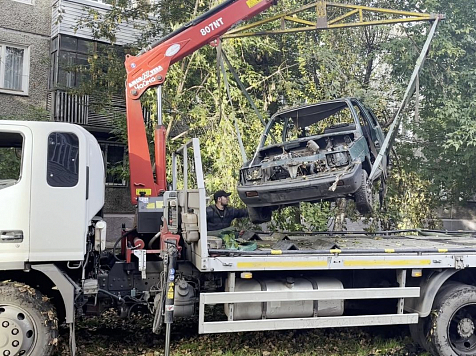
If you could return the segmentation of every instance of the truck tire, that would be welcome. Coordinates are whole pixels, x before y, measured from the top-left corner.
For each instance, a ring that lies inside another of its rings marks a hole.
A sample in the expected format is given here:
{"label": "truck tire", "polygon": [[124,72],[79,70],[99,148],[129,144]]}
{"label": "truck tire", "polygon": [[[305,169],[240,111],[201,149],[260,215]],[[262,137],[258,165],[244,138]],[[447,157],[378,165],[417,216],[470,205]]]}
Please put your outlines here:
{"label": "truck tire", "polygon": [[372,187],[368,181],[368,173],[362,167],[362,175],[361,184],[360,188],[356,191],[354,195],[357,211],[362,214],[368,214],[372,213],[373,209],[373,200],[374,200],[373,196]]}
{"label": "truck tire", "polygon": [[476,287],[459,283],[451,286],[451,288],[446,288],[439,292],[436,297],[431,315],[432,322],[430,336],[429,350],[433,355],[444,356],[471,356],[476,355]]}
{"label": "truck tire", "polygon": [[56,312],[53,306],[49,301],[47,297],[42,295],[39,291],[27,285],[20,283],[7,281],[0,284],[0,345],[1,355],[50,356],[57,342],[58,324]]}
{"label": "truck tire", "polygon": [[267,207],[248,207],[248,211],[249,217],[252,223],[255,224],[259,224],[263,223],[268,222],[271,220],[272,211],[271,208]]}

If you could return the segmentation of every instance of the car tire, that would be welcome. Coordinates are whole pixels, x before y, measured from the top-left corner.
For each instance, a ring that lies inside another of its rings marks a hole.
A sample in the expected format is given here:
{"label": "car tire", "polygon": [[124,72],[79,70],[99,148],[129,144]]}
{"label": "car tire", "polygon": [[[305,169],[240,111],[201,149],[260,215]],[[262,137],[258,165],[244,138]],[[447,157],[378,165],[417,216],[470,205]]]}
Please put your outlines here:
{"label": "car tire", "polygon": [[357,191],[354,196],[356,205],[357,211],[362,214],[368,214],[372,213],[373,209],[373,198],[372,187],[368,181],[368,173],[362,167],[362,172],[361,185]]}
{"label": "car tire", "polygon": [[433,355],[446,356],[472,356],[476,355],[476,287],[459,283],[449,288],[444,289],[439,292],[436,297],[431,314],[432,322],[432,328],[430,334],[429,350]]}
{"label": "car tire", "polygon": [[34,356],[38,355],[49,356],[52,352],[57,343],[58,329],[58,321],[55,309],[47,297],[42,295],[39,291],[29,286],[22,283],[12,282],[6,282],[0,283],[0,340],[4,341],[5,345],[0,345],[4,355],[8,354],[15,355]]}
{"label": "car tire", "polygon": [[248,207],[248,211],[249,217],[252,223],[255,224],[259,224],[271,221],[272,209],[269,207]]}

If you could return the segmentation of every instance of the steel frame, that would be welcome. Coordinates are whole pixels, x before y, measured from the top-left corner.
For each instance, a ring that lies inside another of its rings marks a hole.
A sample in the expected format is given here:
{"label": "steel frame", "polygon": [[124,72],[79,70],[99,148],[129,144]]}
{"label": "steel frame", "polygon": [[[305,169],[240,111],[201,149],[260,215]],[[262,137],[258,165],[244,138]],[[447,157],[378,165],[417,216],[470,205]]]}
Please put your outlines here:
{"label": "steel frame", "polygon": [[[281,330],[294,329],[326,328],[364,326],[389,325],[410,324],[414,324],[418,322],[418,313],[413,313],[409,314],[396,314],[374,315],[345,316],[301,318],[273,319],[249,320],[231,321],[205,322],[199,319],[199,334],[210,333],[223,333],[232,332],[255,331]],[[202,310],[200,316],[203,316]]]}
{"label": "steel frame", "polygon": [[249,331],[318,328],[381,325],[409,324],[418,322],[418,313],[405,314],[398,307],[397,314],[373,315],[345,316],[273,319],[243,320],[235,321],[231,312],[228,321],[205,322],[205,305],[213,304],[238,303],[248,303],[253,302],[257,303],[268,302],[331,300],[370,299],[416,298],[420,296],[420,287],[400,287],[398,288],[378,288],[344,289],[279,291],[222,292],[214,293],[204,293],[200,294],[199,311],[199,333],[215,333]]}
{"label": "steel frame", "polygon": [[[201,271],[229,272],[268,271],[273,270],[273,271],[332,270],[378,269],[397,269],[457,268],[456,255],[437,255],[433,254],[429,255],[418,255],[418,254],[399,256],[392,256],[376,254],[370,254],[364,256],[342,255],[330,255],[326,256],[306,255],[250,256],[244,256],[222,257],[222,256],[203,258],[203,265],[206,261],[207,268]],[[468,255],[462,256],[467,267],[476,266],[476,256]]]}
{"label": "steel frame", "polygon": [[418,58],[413,72],[404,94],[404,96],[391,125],[386,136],[383,144],[375,161],[372,166],[371,172],[368,178],[372,182],[376,176],[379,169],[380,169],[383,158],[390,150],[398,132],[398,129],[403,118],[402,112],[410,100],[415,89],[419,74],[425,60],[432,40],[435,34],[436,28],[440,19],[445,17],[440,17],[442,16],[436,18],[430,30],[424,45]]}
{"label": "steel frame", "polygon": [[[252,23],[227,32],[222,38],[236,38],[260,35],[282,34],[309,31],[376,25],[390,24],[427,21],[442,18],[442,15],[430,14],[371,7],[358,5],[352,5],[322,1],[317,1],[294,10],[286,11],[266,19],[258,21]],[[272,30],[254,31],[249,31],[265,24],[269,24],[275,22],[279,24],[279,29]],[[344,9],[345,13],[332,19],[328,19],[328,8],[337,8]],[[296,16],[299,14],[303,15],[306,10],[314,10],[313,14],[317,21],[310,21]],[[391,18],[371,20],[367,20],[368,17],[375,17],[375,14],[401,16],[397,18]],[[294,27],[288,28],[290,24],[294,24],[306,25],[302,27]]]}
{"label": "steel frame", "polygon": [[[185,195],[185,202],[184,211],[188,211],[189,205],[188,197],[189,193],[198,193],[199,197],[198,217],[199,221],[199,233],[201,237],[197,243],[192,244],[192,248],[194,256],[193,264],[200,270],[207,270],[208,246],[207,239],[206,204],[207,200],[203,172],[199,140],[198,138],[194,138],[187,142],[175,151],[172,155],[172,191],[183,192]],[[196,183],[196,188],[192,188],[189,184],[188,175],[188,164],[189,156],[188,149],[193,148],[192,162],[195,171]],[[183,177],[183,189],[178,191],[178,157],[182,157],[182,166],[181,173]],[[167,214],[166,210],[164,213]]]}

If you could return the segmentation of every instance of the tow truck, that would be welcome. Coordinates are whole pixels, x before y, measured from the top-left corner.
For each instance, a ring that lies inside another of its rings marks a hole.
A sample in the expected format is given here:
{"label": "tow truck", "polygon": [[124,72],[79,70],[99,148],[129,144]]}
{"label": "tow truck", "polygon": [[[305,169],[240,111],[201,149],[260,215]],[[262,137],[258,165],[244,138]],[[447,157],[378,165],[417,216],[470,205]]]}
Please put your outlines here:
{"label": "tow truck", "polygon": [[[159,117],[155,138],[156,180],[152,170],[139,98],[149,87],[157,86],[159,109],[161,113],[161,88],[170,65],[203,46],[218,39],[235,24],[262,12],[273,4],[268,0],[229,0],[172,33],[135,56],[127,56],[125,63],[127,71],[126,94],[129,142],[131,202],[137,206],[137,226],[119,235],[112,251],[105,250],[107,223],[99,216],[104,203],[104,166],[100,148],[94,137],[82,127],[66,123],[11,121],[0,121],[0,148],[9,148],[12,160],[11,170],[0,181],[0,353],[7,356],[20,355],[49,356],[58,342],[58,324],[69,325],[71,355],[76,353],[74,331],[76,318],[100,314],[113,307],[125,318],[137,311],[152,313],[154,319],[151,331],[159,334],[165,324],[165,354],[169,355],[171,326],[174,320],[198,315],[198,333],[205,333],[408,324],[415,341],[435,355],[476,355],[475,315],[476,295],[475,277],[476,247],[470,234],[424,230],[384,231],[375,234],[347,233],[269,234],[247,231],[244,236],[254,249],[226,248],[221,239],[208,234],[206,224],[207,197],[198,138],[194,138],[172,153],[172,189],[167,189],[165,173],[165,130]],[[408,101],[441,15],[423,18],[433,23],[402,103],[401,110]],[[224,308],[223,319],[212,319],[204,312],[210,306]],[[394,138],[395,130],[388,136],[380,152],[384,156]],[[379,162],[377,157],[369,176],[375,175]],[[349,10],[354,14],[362,13],[363,6]]]}

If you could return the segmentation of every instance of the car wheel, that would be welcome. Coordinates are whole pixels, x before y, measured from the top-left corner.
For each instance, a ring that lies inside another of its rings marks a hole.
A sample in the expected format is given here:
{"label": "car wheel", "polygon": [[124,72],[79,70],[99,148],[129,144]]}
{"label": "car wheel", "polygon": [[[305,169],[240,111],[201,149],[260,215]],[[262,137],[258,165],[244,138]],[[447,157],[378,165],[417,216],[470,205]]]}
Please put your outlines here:
{"label": "car wheel", "polygon": [[431,315],[432,319],[432,329],[430,333],[429,351],[434,355],[447,356],[471,356],[476,355],[476,287],[458,283],[451,288],[447,288],[438,293],[435,299]]}
{"label": "car wheel", "polygon": [[270,207],[248,207],[249,218],[253,224],[258,224],[268,222],[271,220],[272,211]]}
{"label": "car wheel", "polygon": [[57,342],[58,324],[55,310],[48,298],[35,289],[22,283],[12,282],[4,282],[0,287],[0,349],[3,350],[3,355],[16,355],[33,356],[37,355],[50,356]]}
{"label": "car wheel", "polygon": [[370,214],[373,210],[373,196],[372,187],[368,180],[368,173],[362,168],[362,174],[361,185],[355,194],[355,199],[356,207],[359,213],[364,214]]}

